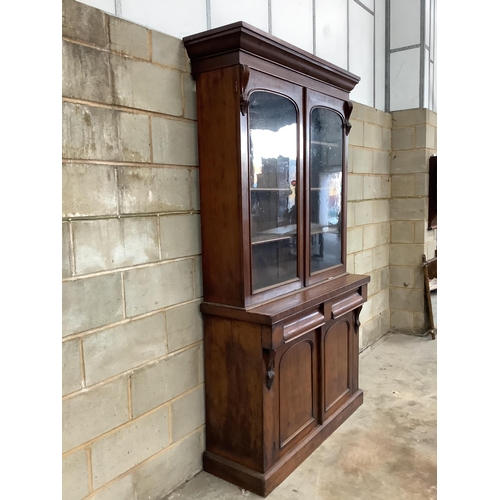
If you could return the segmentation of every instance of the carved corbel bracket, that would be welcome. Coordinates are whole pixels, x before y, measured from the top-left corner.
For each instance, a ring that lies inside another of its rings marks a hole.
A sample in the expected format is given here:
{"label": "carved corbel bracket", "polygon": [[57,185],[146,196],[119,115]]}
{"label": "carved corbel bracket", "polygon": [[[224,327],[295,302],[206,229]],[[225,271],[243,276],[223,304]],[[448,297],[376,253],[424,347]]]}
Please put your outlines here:
{"label": "carved corbel bracket", "polygon": [[276,349],[263,349],[263,355],[267,370],[266,377],[266,386],[269,391],[272,386],[275,376],[274,367],[275,363]]}
{"label": "carved corbel bracket", "polygon": [[353,109],[353,103],[349,100],[344,102],[343,106],[344,110],[345,118],[345,122],[344,126],[345,126],[346,135],[349,135],[350,131],[352,127],[351,122],[350,124],[349,119]]}
{"label": "carved corbel bracket", "polygon": [[240,82],[240,108],[242,115],[246,115],[248,112],[249,100],[248,93],[246,89],[249,80],[250,74],[250,70],[248,66],[240,64],[239,66],[240,76],[239,80]]}
{"label": "carved corbel bracket", "polygon": [[355,334],[359,334],[360,321],[359,318],[362,307],[362,305],[354,310],[354,330]]}

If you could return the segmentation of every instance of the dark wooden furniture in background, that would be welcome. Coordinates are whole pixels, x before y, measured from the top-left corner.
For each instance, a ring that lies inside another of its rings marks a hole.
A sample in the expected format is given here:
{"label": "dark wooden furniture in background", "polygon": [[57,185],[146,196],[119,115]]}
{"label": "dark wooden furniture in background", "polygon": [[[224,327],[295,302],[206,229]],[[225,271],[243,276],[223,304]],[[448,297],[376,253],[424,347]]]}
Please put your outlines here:
{"label": "dark wooden furniture in background", "polygon": [[437,155],[434,155],[429,158],[429,188],[428,211],[428,230],[437,228]]}
{"label": "dark wooden furniture in background", "polygon": [[242,22],[184,38],[196,81],[204,296],[203,302],[206,404],[206,451],[203,458],[204,470],[265,497],[361,405],[363,396],[358,386],[359,314],[367,296],[369,277],[346,273],[347,144],[352,106],[348,94],[360,79],[354,75]]}
{"label": "dark wooden furniture in background", "polygon": [[422,254],[422,266],[424,274],[424,291],[429,320],[429,328],[425,334],[426,335],[431,334],[432,339],[435,339],[437,331],[437,325],[435,324],[432,303],[431,293],[437,291],[437,251],[436,249],[434,258],[427,260],[426,255]]}

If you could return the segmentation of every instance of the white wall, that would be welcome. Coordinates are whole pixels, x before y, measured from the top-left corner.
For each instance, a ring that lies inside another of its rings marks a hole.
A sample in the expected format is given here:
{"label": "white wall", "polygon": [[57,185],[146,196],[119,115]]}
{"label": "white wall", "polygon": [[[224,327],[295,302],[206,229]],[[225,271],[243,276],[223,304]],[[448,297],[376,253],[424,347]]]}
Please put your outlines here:
{"label": "white wall", "polygon": [[391,111],[418,108],[426,108],[436,111],[435,88],[435,10],[436,0],[390,0],[389,16],[390,20],[389,65],[388,71],[389,75],[390,95],[388,106]]}
{"label": "white wall", "polygon": [[[360,76],[361,80],[351,94],[352,99],[360,103],[383,110],[396,110],[423,107],[435,109],[434,89],[435,67],[435,0],[178,0],[82,0],[87,4],[154,30],[179,38],[238,21],[244,21]],[[390,15],[390,33],[386,36],[386,18]],[[421,2],[425,3],[425,14],[422,20]],[[386,67],[386,54],[390,65]],[[420,29],[425,23],[425,33]]]}

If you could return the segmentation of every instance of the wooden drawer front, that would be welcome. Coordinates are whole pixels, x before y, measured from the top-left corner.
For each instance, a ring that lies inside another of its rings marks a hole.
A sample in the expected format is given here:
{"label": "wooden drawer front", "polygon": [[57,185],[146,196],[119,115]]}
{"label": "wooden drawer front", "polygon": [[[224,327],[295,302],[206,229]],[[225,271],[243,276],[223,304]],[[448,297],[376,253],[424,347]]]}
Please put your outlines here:
{"label": "wooden drawer front", "polygon": [[285,343],[290,342],[307,333],[325,324],[325,318],[320,309],[309,313],[305,316],[284,324],[283,331],[283,339]]}
{"label": "wooden drawer front", "polygon": [[363,296],[360,288],[360,290],[354,291],[342,297],[334,302],[331,309],[332,313],[331,317],[335,320],[346,313],[351,311],[362,305],[367,300]]}
{"label": "wooden drawer front", "polygon": [[311,332],[307,337],[298,341],[285,350],[279,362],[279,448],[281,449],[291,442],[296,437],[308,431],[317,418],[317,377],[316,348],[314,340],[315,332]]}
{"label": "wooden drawer front", "polygon": [[338,321],[328,328],[325,332],[323,350],[324,376],[323,412],[328,413],[335,410],[351,392],[350,381],[350,324],[346,321]]}

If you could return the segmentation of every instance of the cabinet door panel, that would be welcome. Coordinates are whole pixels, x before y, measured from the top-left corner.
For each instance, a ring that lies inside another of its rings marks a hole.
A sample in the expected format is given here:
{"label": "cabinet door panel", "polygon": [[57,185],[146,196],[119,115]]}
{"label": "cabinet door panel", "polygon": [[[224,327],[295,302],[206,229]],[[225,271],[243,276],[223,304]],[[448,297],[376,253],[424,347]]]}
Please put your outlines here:
{"label": "cabinet door panel", "polygon": [[343,161],[343,124],[341,116],[336,112],[325,107],[316,106],[311,110],[310,125],[310,157],[309,169],[310,175],[309,200],[310,260],[309,264],[311,273],[325,270],[340,265],[342,261],[341,216]]}
{"label": "cabinet door panel", "polygon": [[315,346],[312,337],[298,342],[285,351],[279,363],[279,446],[283,447],[315,420],[316,380]]}
{"label": "cabinet door panel", "polygon": [[242,158],[243,215],[249,226],[243,230],[244,246],[251,251],[244,256],[247,275],[246,284],[247,305],[257,303],[304,286],[303,253],[303,203],[301,190],[303,173],[303,147],[302,122],[303,88],[286,81],[251,69],[246,90],[248,97],[248,112],[241,124],[242,141],[248,145]]}
{"label": "cabinet door panel", "polygon": [[346,209],[347,145],[345,133],[346,118],[342,100],[307,89],[305,118],[306,144],[305,205],[306,219],[305,258],[306,286],[345,273],[346,251]]}
{"label": "cabinet door panel", "polygon": [[257,90],[251,93],[249,100],[249,130],[250,152],[249,166],[250,172],[251,216],[250,223],[252,239],[252,291],[281,283],[298,277],[296,241],[297,237],[297,213],[295,187],[297,176],[298,150],[298,112],[293,101],[287,97],[271,92]]}
{"label": "cabinet door panel", "polygon": [[324,364],[325,368],[324,391],[324,411],[326,412],[336,404],[342,397],[350,392],[349,383],[349,324],[345,321],[341,321],[330,327],[325,334],[324,341]]}

